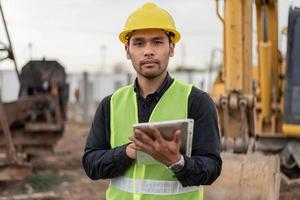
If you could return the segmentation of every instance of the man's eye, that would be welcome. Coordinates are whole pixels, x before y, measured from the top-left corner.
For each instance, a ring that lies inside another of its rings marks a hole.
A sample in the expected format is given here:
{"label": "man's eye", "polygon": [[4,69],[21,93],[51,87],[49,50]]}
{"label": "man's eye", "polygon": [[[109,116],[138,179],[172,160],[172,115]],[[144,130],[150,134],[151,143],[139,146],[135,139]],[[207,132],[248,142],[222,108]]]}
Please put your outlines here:
{"label": "man's eye", "polygon": [[142,46],[143,44],[143,42],[135,42],[134,45],[137,46]]}
{"label": "man's eye", "polygon": [[156,39],[155,44],[162,44],[164,43],[160,40],[157,40]]}

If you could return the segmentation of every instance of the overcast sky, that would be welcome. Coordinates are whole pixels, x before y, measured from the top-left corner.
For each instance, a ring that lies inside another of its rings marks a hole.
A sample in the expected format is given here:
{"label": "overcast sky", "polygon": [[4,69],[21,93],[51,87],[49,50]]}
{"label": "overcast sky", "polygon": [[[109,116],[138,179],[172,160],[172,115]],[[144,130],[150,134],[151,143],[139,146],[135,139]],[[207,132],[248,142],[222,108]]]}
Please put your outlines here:
{"label": "overcast sky", "polygon": [[[51,59],[57,59],[66,67],[68,72],[75,71],[95,71],[102,70],[109,71],[114,65],[121,64],[127,69],[131,68],[130,62],[126,59],[123,46],[118,39],[118,35],[121,31],[127,18],[130,13],[147,1],[137,0],[35,0],[1,0],[2,6],[4,11],[17,60],[20,66],[24,65],[30,57],[37,59],[44,57]],[[215,13],[215,0],[174,0],[170,1],[164,0],[151,0],[156,4],[165,9],[173,16],[178,30],[183,37],[176,47],[175,52],[175,56],[170,60],[170,68],[183,64],[200,68],[206,67],[209,62],[211,51],[215,48],[222,48],[222,27],[220,22]],[[289,5],[300,5],[300,0],[279,0],[279,28],[286,26]],[[1,23],[0,34],[0,40],[6,42],[3,32],[3,26]],[[1,67],[8,66],[7,63],[0,63]],[[32,45],[31,52],[29,46],[30,42]]]}

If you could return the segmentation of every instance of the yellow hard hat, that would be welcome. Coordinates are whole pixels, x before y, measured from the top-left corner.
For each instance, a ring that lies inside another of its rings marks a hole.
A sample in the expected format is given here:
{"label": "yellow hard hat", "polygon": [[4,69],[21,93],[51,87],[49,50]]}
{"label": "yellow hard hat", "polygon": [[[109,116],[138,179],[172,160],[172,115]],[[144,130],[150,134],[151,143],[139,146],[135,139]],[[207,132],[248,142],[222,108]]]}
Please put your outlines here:
{"label": "yellow hard hat", "polygon": [[160,8],[153,3],[146,3],[140,8],[133,12],[128,18],[125,25],[124,30],[120,33],[119,37],[120,41],[126,45],[128,42],[128,37],[132,31],[136,30],[147,29],[162,29],[168,32],[174,33],[174,37],[171,37],[172,42],[175,43],[179,41],[180,39],[180,34],[176,29],[174,21],[172,17],[168,12],[161,8]]}

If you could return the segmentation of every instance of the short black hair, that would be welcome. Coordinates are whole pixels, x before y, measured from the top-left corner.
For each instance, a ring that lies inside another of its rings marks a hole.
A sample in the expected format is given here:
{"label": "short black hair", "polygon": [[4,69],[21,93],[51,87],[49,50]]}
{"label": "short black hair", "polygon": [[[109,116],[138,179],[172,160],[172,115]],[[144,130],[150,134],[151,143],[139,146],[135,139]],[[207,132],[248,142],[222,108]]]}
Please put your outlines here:
{"label": "short black hair", "polygon": [[169,43],[172,43],[172,41],[175,36],[176,35],[172,32],[163,31],[167,34],[169,41]]}
{"label": "short black hair", "polygon": [[[171,42],[172,44],[173,37],[174,39],[175,35],[173,32],[170,32],[162,29],[160,30],[164,31],[168,38],[170,44]],[[133,31],[128,33],[127,34],[125,37],[125,38],[127,41],[127,45],[129,45],[129,42],[131,37],[134,31],[135,33],[136,30]]]}

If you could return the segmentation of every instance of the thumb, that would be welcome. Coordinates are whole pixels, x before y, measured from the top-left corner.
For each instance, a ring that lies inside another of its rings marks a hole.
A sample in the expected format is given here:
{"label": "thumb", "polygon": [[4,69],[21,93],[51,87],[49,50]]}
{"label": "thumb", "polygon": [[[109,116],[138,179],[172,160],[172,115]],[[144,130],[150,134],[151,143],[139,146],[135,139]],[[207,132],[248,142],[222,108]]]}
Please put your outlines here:
{"label": "thumb", "polygon": [[180,144],[181,142],[180,132],[182,132],[180,130],[176,130],[174,134],[174,141],[176,144]]}

